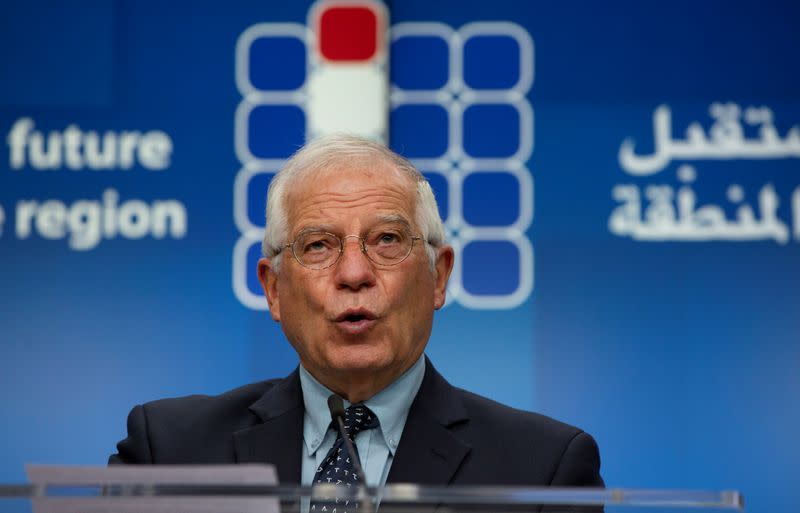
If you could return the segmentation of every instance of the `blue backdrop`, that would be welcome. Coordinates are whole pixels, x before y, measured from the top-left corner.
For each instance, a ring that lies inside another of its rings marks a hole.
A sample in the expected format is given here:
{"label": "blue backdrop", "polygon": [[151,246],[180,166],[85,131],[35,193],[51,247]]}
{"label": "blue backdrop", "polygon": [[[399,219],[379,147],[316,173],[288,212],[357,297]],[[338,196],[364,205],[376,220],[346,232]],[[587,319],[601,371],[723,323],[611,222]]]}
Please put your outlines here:
{"label": "blue backdrop", "polygon": [[[799,3],[790,1],[552,2],[406,0],[387,3],[390,83],[389,143],[415,161],[431,180],[460,261],[447,305],[438,315],[427,354],[452,382],[514,406],[540,411],[591,431],[600,443],[605,481],[612,487],[722,488],[743,490],[750,511],[793,512],[800,465],[800,343],[800,142]],[[279,162],[302,142],[312,122],[305,89],[315,72],[313,44],[304,32],[311,2],[186,2],[112,1],[4,3],[0,8],[0,129],[3,139],[0,160],[0,481],[22,481],[24,462],[102,464],[125,433],[125,417],[132,405],[157,398],[192,393],[218,393],[240,384],[290,373],[297,359],[265,310],[253,276],[266,185]]]}

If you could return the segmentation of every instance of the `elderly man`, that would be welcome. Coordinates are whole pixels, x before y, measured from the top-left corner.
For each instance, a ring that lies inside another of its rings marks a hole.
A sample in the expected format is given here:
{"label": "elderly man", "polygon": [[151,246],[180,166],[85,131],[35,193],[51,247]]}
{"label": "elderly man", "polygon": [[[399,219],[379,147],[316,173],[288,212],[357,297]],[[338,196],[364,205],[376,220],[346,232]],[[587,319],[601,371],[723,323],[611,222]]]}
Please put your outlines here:
{"label": "elderly man", "polygon": [[444,230],[430,186],[421,174],[406,160],[378,144],[350,136],[332,136],[312,142],[296,153],[273,179],[268,194],[268,226],[257,271],[273,316],[300,357],[300,367],[287,377],[248,385],[215,397],[196,396],[158,401],[135,407],[128,418],[128,437],[120,442],[112,463],[207,463],[262,462],[275,464],[282,483],[315,484],[341,471],[344,480],[358,480],[357,469],[341,470],[335,459],[349,454],[331,421],[326,399],[334,393],[345,400],[347,434],[355,443],[369,486],[387,483],[602,486],[597,445],[588,433],[540,415],[512,409],[450,385],[423,355],[432,327],[434,311],[443,307],[455,253],[444,241]]}

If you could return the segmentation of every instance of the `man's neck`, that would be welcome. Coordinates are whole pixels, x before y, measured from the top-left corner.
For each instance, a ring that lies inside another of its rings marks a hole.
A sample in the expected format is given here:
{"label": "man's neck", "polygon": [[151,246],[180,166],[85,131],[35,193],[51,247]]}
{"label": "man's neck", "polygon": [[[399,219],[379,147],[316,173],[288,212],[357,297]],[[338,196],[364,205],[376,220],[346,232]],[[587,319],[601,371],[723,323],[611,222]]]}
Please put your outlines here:
{"label": "man's neck", "polygon": [[355,404],[364,402],[376,395],[396,381],[412,367],[423,356],[419,356],[397,371],[390,373],[376,373],[371,370],[348,371],[344,377],[342,372],[332,373],[316,373],[304,365],[303,366],[318,382],[350,403]]}
{"label": "man's neck", "polygon": [[322,377],[314,376],[317,380],[332,391],[353,404],[364,402],[380,392],[402,375],[402,371],[396,375],[380,376],[376,376],[373,374],[367,374],[360,376],[355,373],[348,376],[348,379],[335,379],[335,377]]}

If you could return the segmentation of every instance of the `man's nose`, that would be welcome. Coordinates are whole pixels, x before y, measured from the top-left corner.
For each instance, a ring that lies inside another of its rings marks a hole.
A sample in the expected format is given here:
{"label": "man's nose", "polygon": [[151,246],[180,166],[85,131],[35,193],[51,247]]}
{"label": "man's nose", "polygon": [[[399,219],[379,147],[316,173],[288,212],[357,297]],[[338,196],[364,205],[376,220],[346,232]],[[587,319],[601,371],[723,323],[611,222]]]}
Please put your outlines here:
{"label": "man's nose", "polygon": [[363,287],[368,287],[375,284],[375,270],[373,264],[364,252],[362,240],[355,236],[347,236],[342,239],[343,248],[341,257],[337,265],[335,274],[338,287],[357,290]]}

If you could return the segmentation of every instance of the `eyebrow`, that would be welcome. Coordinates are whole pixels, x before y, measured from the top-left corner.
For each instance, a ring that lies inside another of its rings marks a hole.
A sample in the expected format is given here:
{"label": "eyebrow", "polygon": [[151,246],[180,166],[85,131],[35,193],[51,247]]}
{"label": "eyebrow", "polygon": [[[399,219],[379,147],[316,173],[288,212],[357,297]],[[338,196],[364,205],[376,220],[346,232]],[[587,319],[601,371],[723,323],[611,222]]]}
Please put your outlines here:
{"label": "eyebrow", "polygon": [[[411,231],[411,224],[406,217],[400,214],[381,214],[376,216],[376,222],[368,224],[369,230],[373,229],[377,225],[388,223],[395,224],[399,224]],[[340,231],[331,224],[313,224],[304,226],[298,231],[296,233],[295,238],[304,233],[317,231],[321,231],[336,234]]]}
{"label": "eyebrow", "polygon": [[304,226],[299,230],[298,230],[294,236],[295,238],[299,236],[304,233],[311,232],[315,232],[319,231],[333,233],[335,234],[336,230],[333,225],[329,224],[314,224]]}
{"label": "eyebrow", "polygon": [[402,224],[406,228],[410,230],[411,226],[410,222],[403,215],[399,214],[385,214],[377,216],[379,223],[393,223]]}

